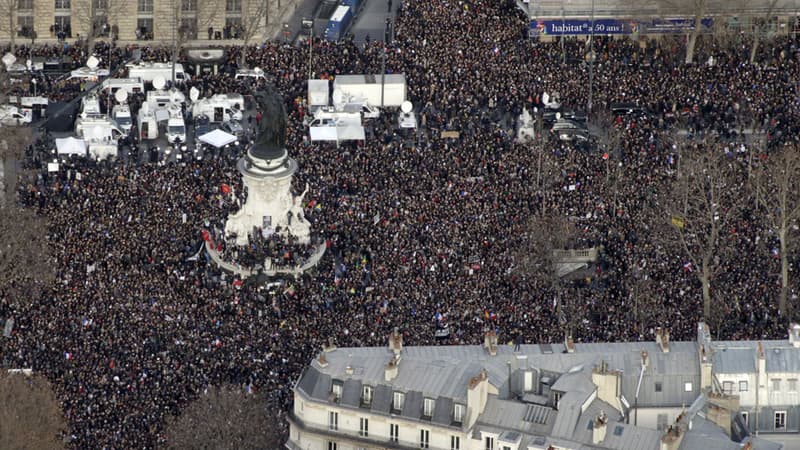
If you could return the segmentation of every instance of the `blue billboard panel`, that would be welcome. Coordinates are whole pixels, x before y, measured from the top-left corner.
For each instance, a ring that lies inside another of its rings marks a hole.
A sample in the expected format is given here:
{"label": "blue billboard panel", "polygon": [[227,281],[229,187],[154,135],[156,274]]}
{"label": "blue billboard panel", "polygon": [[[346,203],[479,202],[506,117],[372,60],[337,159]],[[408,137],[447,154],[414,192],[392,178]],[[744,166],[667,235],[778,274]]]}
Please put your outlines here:
{"label": "blue billboard panel", "polygon": [[[694,18],[679,18],[675,19],[656,19],[645,21],[610,19],[594,19],[594,35],[615,35],[639,33],[650,34],[677,34],[689,32],[694,29]],[[570,35],[587,35],[592,34],[592,21],[588,19],[571,19],[567,20],[535,20],[530,22],[529,36],[545,35],[555,36]],[[703,31],[709,31],[713,24],[713,19],[707,18],[701,20]]]}

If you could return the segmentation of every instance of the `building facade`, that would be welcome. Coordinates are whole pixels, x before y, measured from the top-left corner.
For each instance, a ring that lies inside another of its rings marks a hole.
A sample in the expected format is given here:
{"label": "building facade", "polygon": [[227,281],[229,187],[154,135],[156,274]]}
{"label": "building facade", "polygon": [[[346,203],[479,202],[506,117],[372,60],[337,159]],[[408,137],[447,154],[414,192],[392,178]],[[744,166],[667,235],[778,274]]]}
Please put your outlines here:
{"label": "building facade", "polygon": [[54,41],[60,39],[86,38],[91,31],[95,38],[115,38],[122,41],[146,41],[173,42],[173,37],[181,43],[196,40],[246,40],[256,43],[263,38],[268,20],[268,4],[276,14],[274,2],[259,0],[226,0],[222,1],[202,0],[20,0],[16,2],[7,2],[4,12],[11,20],[0,20],[0,41],[9,42],[13,33],[15,40],[23,42],[33,37],[37,41]]}
{"label": "building facade", "polygon": [[[755,424],[739,413],[757,410],[773,424],[760,423],[758,429],[765,432],[797,430],[792,405],[800,405],[800,400],[778,395],[753,410],[750,397],[740,396],[729,383],[753,376],[754,367],[725,366],[717,354],[728,352],[732,343],[712,343],[706,325],[699,324],[696,342],[670,342],[668,331],[657,331],[656,342],[575,344],[568,336],[563,344],[499,346],[494,332],[487,332],[483,346],[403,347],[403,336],[396,331],[389,337],[389,348],[338,348],[329,344],[301,375],[294,388],[294,407],[289,417],[290,433],[286,448],[294,450],[427,449],[450,450],[648,449],[659,450],[698,449],[781,449],[782,445],[754,436]],[[776,362],[785,372],[778,372],[765,357],[765,380],[779,376],[788,385],[794,366]],[[773,428],[775,415],[774,407],[785,411],[785,430]],[[785,341],[765,341],[761,345],[767,349],[788,348]],[[800,361],[800,348],[795,356],[786,356]]]}

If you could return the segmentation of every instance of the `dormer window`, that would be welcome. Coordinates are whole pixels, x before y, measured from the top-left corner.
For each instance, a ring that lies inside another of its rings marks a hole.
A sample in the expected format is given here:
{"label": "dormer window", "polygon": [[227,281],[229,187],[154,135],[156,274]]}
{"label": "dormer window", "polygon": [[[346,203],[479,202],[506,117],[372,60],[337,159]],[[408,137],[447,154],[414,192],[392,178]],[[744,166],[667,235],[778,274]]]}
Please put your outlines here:
{"label": "dormer window", "polygon": [[424,398],[423,409],[423,416],[428,417],[432,417],[435,406],[435,400],[431,398]]}
{"label": "dormer window", "polygon": [[362,387],[362,400],[363,404],[368,405],[370,405],[372,401],[373,393],[373,388],[370,386],[366,385]]}
{"label": "dormer window", "polygon": [[334,380],[332,384],[332,388],[331,393],[334,401],[338,401],[341,399],[343,387],[343,383],[341,381],[335,380]]}
{"label": "dormer window", "polygon": [[392,408],[393,410],[402,411],[403,406],[404,402],[405,394],[401,392],[394,392],[393,395],[393,399]]}
{"label": "dormer window", "polygon": [[463,419],[465,407],[461,404],[454,404],[453,415],[453,422],[456,423],[463,423]]}

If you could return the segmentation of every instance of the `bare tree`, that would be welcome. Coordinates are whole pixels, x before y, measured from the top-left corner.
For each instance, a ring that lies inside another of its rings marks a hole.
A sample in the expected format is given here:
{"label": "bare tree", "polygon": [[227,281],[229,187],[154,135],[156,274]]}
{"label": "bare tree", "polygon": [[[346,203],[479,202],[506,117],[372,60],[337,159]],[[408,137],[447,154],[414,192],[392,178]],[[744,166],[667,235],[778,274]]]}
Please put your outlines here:
{"label": "bare tree", "polygon": [[250,41],[258,35],[259,31],[263,31],[266,23],[268,23],[269,0],[242,0],[242,24],[241,37],[243,41],[240,66],[244,68],[247,55],[247,49]]}
{"label": "bare tree", "polygon": [[17,14],[19,10],[19,0],[0,0],[0,12],[5,18],[5,20],[0,20],[0,31],[9,33],[10,51],[13,53],[15,49],[15,41],[17,29]]}
{"label": "bare tree", "polygon": [[59,403],[49,382],[43,377],[36,375],[10,374],[5,370],[0,372],[0,448],[7,449],[64,449],[63,436],[67,428]]}
{"label": "bare tree", "polygon": [[168,448],[179,449],[197,449],[222,450],[275,449],[283,447],[283,428],[276,415],[267,411],[266,401],[260,396],[247,394],[235,386],[225,385],[221,387],[211,387],[196,400],[188,405],[180,415],[169,420],[166,429]]}
{"label": "bare tree", "polygon": [[760,42],[761,33],[766,33],[768,25],[771,19],[778,0],[768,0],[767,6],[767,10],[762,18],[756,18],[756,22],[753,27],[753,41],[749,60],[750,64],[753,64],[757,55]]}
{"label": "bare tree", "polygon": [[94,47],[95,39],[104,35],[104,30],[110,33],[110,23],[118,21],[118,15],[126,10],[125,0],[76,0],[73,9],[73,20],[85,25],[86,48],[89,54],[94,53]]}
{"label": "bare tree", "polygon": [[737,200],[738,172],[735,161],[730,159],[713,143],[704,143],[699,146],[699,152],[684,155],[682,175],[674,184],[670,201],[666,213],[666,221],[670,222],[679,245],[691,264],[688,268],[695,274],[702,286],[703,315],[706,319],[710,316],[711,302],[711,281],[721,267],[721,249],[724,245],[722,237],[735,218]]}
{"label": "bare tree", "polygon": [[691,17],[694,23],[692,28],[689,33],[686,48],[685,64],[692,64],[694,57],[695,47],[703,26],[702,22],[708,11],[709,0],[659,0],[659,4],[663,16],[674,15],[683,15]]}
{"label": "bare tree", "polygon": [[796,229],[800,216],[800,156],[798,146],[794,145],[784,148],[778,155],[771,155],[763,165],[755,171],[755,181],[754,185],[758,202],[761,207],[767,225],[778,237],[780,245],[779,253],[780,261],[780,274],[781,288],[779,298],[779,310],[782,316],[787,313],[787,299],[790,286],[789,267],[789,254],[794,248],[794,241]]}

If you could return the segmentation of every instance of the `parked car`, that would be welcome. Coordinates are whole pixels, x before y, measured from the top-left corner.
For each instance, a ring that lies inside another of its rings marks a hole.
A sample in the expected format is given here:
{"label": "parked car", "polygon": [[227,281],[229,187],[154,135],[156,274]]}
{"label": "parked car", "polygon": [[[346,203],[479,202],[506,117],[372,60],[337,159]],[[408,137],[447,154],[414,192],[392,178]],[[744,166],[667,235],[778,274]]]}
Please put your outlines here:
{"label": "parked car", "polygon": [[244,129],[239,121],[233,120],[221,124],[223,125],[220,128],[221,130],[226,132],[237,137],[238,138],[242,138],[244,135]]}
{"label": "parked car", "polygon": [[563,118],[556,121],[552,126],[551,131],[555,133],[565,130],[579,130],[586,131],[588,127],[584,123],[573,120],[565,119]]}
{"label": "parked car", "polygon": [[558,136],[561,141],[578,142],[584,142],[589,140],[590,136],[587,130],[580,129],[562,129],[557,132]]}

